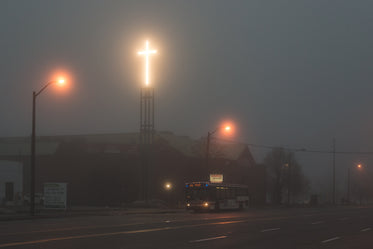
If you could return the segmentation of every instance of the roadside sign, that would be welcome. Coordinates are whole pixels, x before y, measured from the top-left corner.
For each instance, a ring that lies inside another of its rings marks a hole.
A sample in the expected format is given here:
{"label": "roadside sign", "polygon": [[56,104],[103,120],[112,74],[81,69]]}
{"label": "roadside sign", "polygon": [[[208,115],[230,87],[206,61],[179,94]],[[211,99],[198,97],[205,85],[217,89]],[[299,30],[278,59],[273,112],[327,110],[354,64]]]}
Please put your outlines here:
{"label": "roadside sign", "polygon": [[67,205],[67,183],[44,183],[44,207],[50,209],[66,209]]}

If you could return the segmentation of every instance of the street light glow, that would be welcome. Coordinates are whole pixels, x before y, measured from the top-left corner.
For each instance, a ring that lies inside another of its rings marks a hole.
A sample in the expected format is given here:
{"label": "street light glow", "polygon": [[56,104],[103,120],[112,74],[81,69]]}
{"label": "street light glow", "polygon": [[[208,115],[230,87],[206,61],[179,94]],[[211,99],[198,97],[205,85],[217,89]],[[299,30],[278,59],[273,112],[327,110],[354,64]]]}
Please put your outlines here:
{"label": "street light glow", "polygon": [[361,166],[363,165],[359,164],[358,163],[357,168],[361,169],[363,167]]}
{"label": "street light glow", "polygon": [[149,42],[150,41],[146,40],[145,45],[145,50],[141,51],[138,52],[138,55],[145,55],[145,85],[148,86],[149,84],[149,58],[150,54],[154,54],[157,53],[157,50],[149,50]]}
{"label": "street light glow", "polygon": [[166,183],[165,185],[165,189],[168,190],[170,190],[172,187],[171,183]]}
{"label": "street light glow", "polygon": [[65,79],[63,78],[59,78],[61,79],[58,79],[57,83],[61,86],[63,86],[65,83]]}
{"label": "street light glow", "polygon": [[223,135],[227,136],[228,134],[229,136],[233,135],[234,131],[234,126],[232,122],[230,121],[226,122],[224,122],[220,127],[220,134]]}

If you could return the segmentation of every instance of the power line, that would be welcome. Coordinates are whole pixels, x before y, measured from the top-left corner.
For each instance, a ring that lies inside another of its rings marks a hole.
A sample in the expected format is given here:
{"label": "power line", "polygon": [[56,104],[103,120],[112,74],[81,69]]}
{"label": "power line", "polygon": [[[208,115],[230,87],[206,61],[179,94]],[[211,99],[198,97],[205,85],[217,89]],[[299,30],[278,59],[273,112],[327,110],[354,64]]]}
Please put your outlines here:
{"label": "power line", "polygon": [[332,153],[339,154],[346,154],[365,155],[373,155],[373,151],[343,151],[323,150],[311,150],[301,147],[303,148],[298,148],[282,146],[267,145],[261,144],[247,143],[235,140],[231,140],[222,138],[214,138],[214,139],[227,142],[244,144],[248,146],[253,147],[267,149],[275,149],[282,148],[288,151],[295,152],[311,153],[328,154],[334,154]]}

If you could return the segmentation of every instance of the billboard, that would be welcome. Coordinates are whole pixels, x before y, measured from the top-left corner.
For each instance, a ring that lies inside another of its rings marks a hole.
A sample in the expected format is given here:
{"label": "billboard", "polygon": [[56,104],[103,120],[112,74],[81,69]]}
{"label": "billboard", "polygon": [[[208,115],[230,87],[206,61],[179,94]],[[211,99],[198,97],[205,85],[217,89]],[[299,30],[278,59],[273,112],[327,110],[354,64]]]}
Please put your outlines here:
{"label": "billboard", "polygon": [[66,209],[67,205],[67,183],[44,183],[44,207],[50,209]]}

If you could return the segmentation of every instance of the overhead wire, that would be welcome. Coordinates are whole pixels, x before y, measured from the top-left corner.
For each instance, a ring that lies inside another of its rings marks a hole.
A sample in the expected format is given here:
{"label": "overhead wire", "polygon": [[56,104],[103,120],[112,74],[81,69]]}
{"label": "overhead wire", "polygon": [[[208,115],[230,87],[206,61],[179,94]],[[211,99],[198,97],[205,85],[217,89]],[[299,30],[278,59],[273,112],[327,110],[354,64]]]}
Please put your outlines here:
{"label": "overhead wire", "polygon": [[373,151],[343,151],[323,150],[312,150],[304,148],[305,147],[298,148],[283,146],[268,145],[260,144],[248,143],[240,141],[221,138],[215,137],[214,139],[227,142],[244,144],[248,146],[253,147],[267,149],[275,149],[282,148],[288,151],[297,152],[309,153],[330,154],[334,154],[332,153],[339,154],[346,154],[365,155],[373,155]]}

